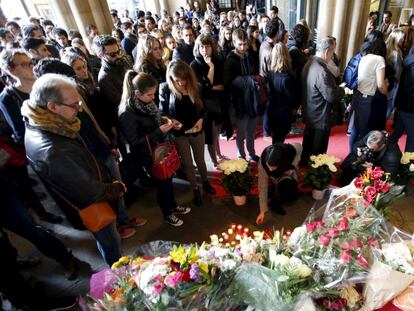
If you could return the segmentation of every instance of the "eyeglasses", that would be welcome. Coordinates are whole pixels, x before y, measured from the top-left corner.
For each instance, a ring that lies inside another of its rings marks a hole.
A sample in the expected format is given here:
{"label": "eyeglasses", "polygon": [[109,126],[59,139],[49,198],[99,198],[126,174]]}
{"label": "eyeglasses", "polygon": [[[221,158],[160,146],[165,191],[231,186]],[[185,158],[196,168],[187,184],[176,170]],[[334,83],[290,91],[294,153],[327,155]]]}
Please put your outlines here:
{"label": "eyeglasses", "polygon": [[122,54],[122,50],[120,49],[116,50],[118,51],[110,52],[105,52],[105,55],[107,55],[111,57],[121,56],[120,55]]}
{"label": "eyeglasses", "polygon": [[78,110],[82,107],[82,101],[79,101],[71,104],[59,103],[57,104],[59,105],[65,106],[67,107]]}
{"label": "eyeglasses", "polygon": [[23,62],[21,63],[15,64],[11,64],[12,67],[22,66],[20,67],[24,68],[29,68],[35,65],[31,62]]}

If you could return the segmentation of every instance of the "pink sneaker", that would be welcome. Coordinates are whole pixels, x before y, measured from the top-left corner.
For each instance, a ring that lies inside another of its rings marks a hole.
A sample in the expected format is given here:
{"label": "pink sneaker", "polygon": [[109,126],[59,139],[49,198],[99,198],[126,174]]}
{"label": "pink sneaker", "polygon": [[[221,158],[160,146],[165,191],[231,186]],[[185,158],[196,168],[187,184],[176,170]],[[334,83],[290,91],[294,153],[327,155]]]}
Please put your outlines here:
{"label": "pink sneaker", "polygon": [[121,238],[122,239],[126,239],[132,237],[136,232],[137,231],[133,228],[126,226],[122,226],[117,229],[119,234]]}

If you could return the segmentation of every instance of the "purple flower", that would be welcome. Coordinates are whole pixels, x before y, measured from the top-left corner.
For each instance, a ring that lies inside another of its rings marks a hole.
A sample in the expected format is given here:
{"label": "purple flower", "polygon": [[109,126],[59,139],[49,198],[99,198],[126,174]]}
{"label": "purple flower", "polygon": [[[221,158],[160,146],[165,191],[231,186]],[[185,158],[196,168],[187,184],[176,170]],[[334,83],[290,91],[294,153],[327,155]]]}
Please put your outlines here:
{"label": "purple flower", "polygon": [[200,274],[200,273],[199,269],[197,265],[193,263],[190,267],[189,272],[190,279],[194,281],[195,282],[201,283],[203,281],[203,277]]}

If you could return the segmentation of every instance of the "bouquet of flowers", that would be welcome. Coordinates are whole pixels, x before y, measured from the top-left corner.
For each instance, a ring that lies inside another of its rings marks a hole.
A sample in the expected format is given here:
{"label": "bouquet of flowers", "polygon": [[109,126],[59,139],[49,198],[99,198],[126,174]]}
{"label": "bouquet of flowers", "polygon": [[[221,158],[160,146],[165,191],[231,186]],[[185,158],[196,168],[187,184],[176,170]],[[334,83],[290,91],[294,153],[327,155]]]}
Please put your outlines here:
{"label": "bouquet of flowers", "polygon": [[409,180],[413,178],[414,178],[414,152],[405,152],[402,156],[401,160],[400,161],[400,167],[398,175],[398,180],[396,181],[400,184],[408,184]]}
{"label": "bouquet of flowers", "polygon": [[223,185],[232,195],[239,196],[245,195],[251,190],[253,181],[253,177],[249,175],[248,162],[244,159],[237,159],[235,160],[227,160],[220,163],[218,167],[224,174]]}
{"label": "bouquet of flowers", "polygon": [[312,187],[313,189],[320,190],[327,188],[331,181],[333,175],[337,172],[337,168],[335,164],[340,162],[339,158],[325,154],[320,154],[316,156],[314,155],[310,156],[311,163],[312,161],[311,168],[309,171],[305,173],[304,178],[304,184]]}

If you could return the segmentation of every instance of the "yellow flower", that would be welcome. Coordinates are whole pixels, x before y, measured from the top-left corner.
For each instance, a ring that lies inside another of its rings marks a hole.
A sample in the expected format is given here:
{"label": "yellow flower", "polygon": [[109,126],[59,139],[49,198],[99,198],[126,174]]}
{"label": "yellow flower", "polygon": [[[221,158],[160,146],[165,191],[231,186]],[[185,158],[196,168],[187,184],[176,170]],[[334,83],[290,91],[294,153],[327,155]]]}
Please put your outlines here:
{"label": "yellow flower", "polygon": [[335,164],[340,162],[340,160],[338,157],[332,156],[325,154],[320,154],[316,156],[315,155],[311,155],[310,159],[313,163],[311,165],[313,168],[317,168],[324,165],[328,166],[329,170],[332,172],[337,172],[337,168]]}
{"label": "yellow flower", "polygon": [[124,256],[120,258],[117,262],[113,263],[112,267],[110,268],[114,269],[119,268],[123,266],[128,265],[130,262],[130,258],[126,256]]}
{"label": "yellow flower", "polygon": [[414,160],[414,152],[405,152],[402,156],[401,161],[400,159],[401,164],[409,164],[411,160]]}
{"label": "yellow flower", "polygon": [[191,264],[195,263],[199,258],[199,256],[197,254],[197,249],[193,246],[188,249],[187,256],[188,263]]}
{"label": "yellow flower", "polygon": [[198,265],[199,268],[205,272],[208,273],[208,265],[204,262],[199,262]]}
{"label": "yellow flower", "polygon": [[147,261],[148,260],[143,259],[145,258],[139,257],[137,257],[133,259],[132,262],[134,264],[139,265]]}
{"label": "yellow flower", "polygon": [[184,264],[186,263],[186,251],[184,247],[180,246],[179,247],[175,246],[174,246],[173,250],[170,252],[170,256],[173,261],[177,263]]}

